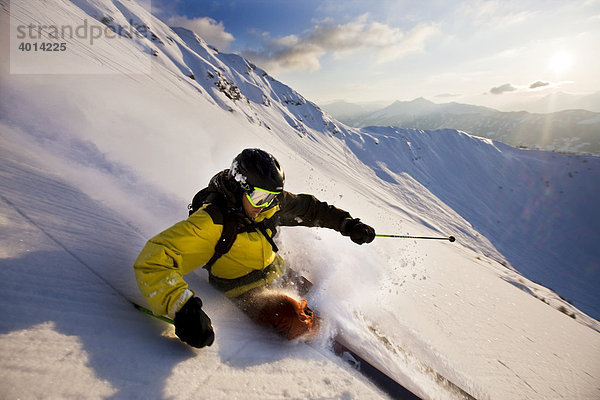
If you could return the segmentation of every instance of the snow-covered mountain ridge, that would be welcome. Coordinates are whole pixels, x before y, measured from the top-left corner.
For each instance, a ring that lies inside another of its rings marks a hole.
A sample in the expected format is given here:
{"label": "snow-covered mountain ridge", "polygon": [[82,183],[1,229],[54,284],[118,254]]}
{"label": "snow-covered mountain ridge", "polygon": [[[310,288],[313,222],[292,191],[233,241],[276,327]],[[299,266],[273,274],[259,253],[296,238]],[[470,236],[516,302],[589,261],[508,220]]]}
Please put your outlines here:
{"label": "snow-covered mountain ridge", "polygon": [[[145,35],[129,37],[99,54],[85,45],[70,55],[75,66],[94,57],[135,73],[136,64],[125,64],[123,50],[152,57],[152,75],[44,76],[8,74],[6,57],[2,63],[2,221],[8,232],[2,243],[2,304],[7,316],[0,324],[3,380],[11,385],[0,390],[8,397],[48,397],[187,398],[199,396],[214,398],[373,398],[383,395],[313,344],[284,343],[251,324],[207,284],[202,270],[186,278],[201,297],[218,333],[214,347],[197,351],[180,346],[171,329],[136,313],[120,296],[139,296],[131,279],[131,264],[147,237],[184,217],[190,197],[243,148],[257,145],[274,153],[285,166],[289,190],[310,193],[344,208],[382,232],[458,236],[457,244],[376,239],[370,246],[356,246],[332,231],[302,228],[283,230],[279,239],[285,259],[311,276],[318,286],[309,299],[334,329],[343,331],[383,369],[424,398],[450,398],[454,395],[427,371],[437,371],[477,398],[546,398],[558,395],[591,399],[597,392],[599,337],[597,323],[552,293],[496,262],[519,268],[529,265],[533,245],[542,264],[588,296],[577,300],[598,303],[585,284],[558,267],[566,256],[538,234],[543,231],[586,261],[596,258],[586,239],[595,240],[596,217],[583,202],[597,190],[598,163],[595,157],[567,157],[517,150],[455,131],[425,131],[382,128],[350,129],[322,112],[315,105],[238,56],[219,53],[188,31],[168,28],[133,2],[99,1],[49,2],[41,14],[36,1],[17,4],[21,15],[40,22],[89,16],[100,25],[135,20]],[[79,384],[56,385],[64,379],[81,370]],[[6,17],[3,11],[2,50],[7,50]],[[593,284],[594,264],[584,268]],[[553,222],[566,230],[557,238]],[[526,233],[540,240],[528,245]],[[556,310],[563,307],[575,320]],[[545,299],[552,308],[529,294]],[[28,383],[34,378],[40,391]]]}

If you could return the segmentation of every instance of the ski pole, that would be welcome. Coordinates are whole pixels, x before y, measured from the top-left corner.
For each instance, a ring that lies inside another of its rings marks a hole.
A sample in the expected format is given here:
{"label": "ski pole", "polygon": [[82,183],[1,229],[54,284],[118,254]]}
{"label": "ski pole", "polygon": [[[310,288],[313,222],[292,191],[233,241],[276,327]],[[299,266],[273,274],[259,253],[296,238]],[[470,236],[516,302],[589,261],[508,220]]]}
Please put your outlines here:
{"label": "ski pole", "polygon": [[454,236],[444,237],[436,237],[420,236],[398,235],[377,234],[374,236],[379,237],[396,238],[417,239],[426,239],[443,240],[447,240],[451,242],[453,242],[456,240]]}
{"label": "ski pole", "polygon": [[140,311],[151,316],[160,320],[174,325],[174,321],[166,317],[162,316],[156,315],[150,310],[144,307],[134,303],[132,303],[135,308]]}

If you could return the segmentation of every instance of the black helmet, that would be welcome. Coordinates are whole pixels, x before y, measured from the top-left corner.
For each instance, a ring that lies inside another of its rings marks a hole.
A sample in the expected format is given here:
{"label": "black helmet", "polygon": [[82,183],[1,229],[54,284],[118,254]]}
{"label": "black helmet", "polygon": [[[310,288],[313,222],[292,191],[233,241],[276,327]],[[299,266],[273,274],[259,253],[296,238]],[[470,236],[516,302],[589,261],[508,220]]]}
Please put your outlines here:
{"label": "black helmet", "polygon": [[232,178],[239,183],[243,190],[248,191],[255,187],[274,192],[281,192],[283,189],[285,178],[284,172],[278,161],[270,154],[262,150],[255,148],[243,150],[233,161],[229,173]]}

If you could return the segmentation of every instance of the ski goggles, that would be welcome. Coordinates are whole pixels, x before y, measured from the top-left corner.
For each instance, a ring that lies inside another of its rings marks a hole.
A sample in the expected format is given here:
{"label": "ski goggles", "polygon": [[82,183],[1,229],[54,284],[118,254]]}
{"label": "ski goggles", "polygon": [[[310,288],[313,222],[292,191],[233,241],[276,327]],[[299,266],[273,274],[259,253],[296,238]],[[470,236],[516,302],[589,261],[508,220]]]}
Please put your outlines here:
{"label": "ski goggles", "polygon": [[275,199],[281,192],[275,192],[256,187],[254,187],[250,190],[245,193],[247,198],[252,206],[257,208],[264,207],[268,207]]}

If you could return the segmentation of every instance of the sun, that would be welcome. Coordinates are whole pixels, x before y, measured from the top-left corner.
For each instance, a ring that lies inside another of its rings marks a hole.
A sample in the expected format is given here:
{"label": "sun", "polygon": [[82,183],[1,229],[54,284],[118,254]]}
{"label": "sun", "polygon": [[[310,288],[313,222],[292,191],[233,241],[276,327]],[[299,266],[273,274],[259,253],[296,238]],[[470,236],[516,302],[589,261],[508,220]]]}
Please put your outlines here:
{"label": "sun", "polygon": [[572,67],[573,63],[573,57],[570,53],[563,51],[559,51],[552,56],[549,62],[549,67],[555,74],[559,75],[564,73],[568,71]]}

